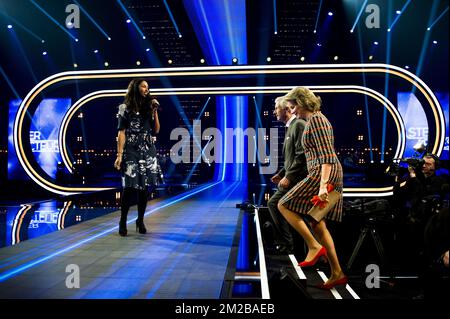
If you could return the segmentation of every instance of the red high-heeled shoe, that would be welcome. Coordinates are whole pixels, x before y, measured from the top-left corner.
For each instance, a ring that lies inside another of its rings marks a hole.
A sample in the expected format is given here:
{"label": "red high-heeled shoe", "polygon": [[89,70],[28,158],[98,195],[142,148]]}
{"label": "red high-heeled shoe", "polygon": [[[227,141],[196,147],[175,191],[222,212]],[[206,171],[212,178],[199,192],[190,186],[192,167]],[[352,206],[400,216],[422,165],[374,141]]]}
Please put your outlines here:
{"label": "red high-heeled shoe", "polygon": [[346,285],[348,282],[348,278],[345,276],[335,281],[328,284],[325,284],[325,283],[317,285],[317,288],[322,289],[329,290],[335,287],[335,286],[342,285]]}
{"label": "red high-heeled shoe", "polygon": [[298,265],[301,267],[310,267],[315,265],[319,259],[320,257],[325,256],[326,258],[327,252],[326,248],[322,246],[322,247],[318,252],[313,258],[311,261],[304,261],[299,263]]}

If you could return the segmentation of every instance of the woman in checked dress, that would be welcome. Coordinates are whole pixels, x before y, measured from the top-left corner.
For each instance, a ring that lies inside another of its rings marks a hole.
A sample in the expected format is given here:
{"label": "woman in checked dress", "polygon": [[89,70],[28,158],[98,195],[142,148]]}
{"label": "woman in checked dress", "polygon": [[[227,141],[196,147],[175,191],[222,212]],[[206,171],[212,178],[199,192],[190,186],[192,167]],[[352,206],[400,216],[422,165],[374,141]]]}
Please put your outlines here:
{"label": "woman in checked dress", "polygon": [[158,115],[158,101],[150,96],[148,83],[141,78],[130,81],[124,103],[119,106],[118,119],[117,157],[113,166],[122,173],[122,184],[123,190],[121,200],[121,216],[119,224],[119,233],[122,237],[127,235],[126,221],[129,208],[136,193],[138,198],[138,217],[136,221],[136,230],[143,235],[147,232],[143,219],[147,204],[148,194],[148,188],[156,185],[157,181],[158,163],[157,165],[156,150],[152,135],[157,134],[160,129],[160,125]]}
{"label": "woman in checked dress", "polygon": [[[299,233],[303,238],[308,247],[308,253],[304,261],[298,264],[302,267],[311,267],[323,256],[328,257],[331,269],[331,275],[327,282],[321,285],[319,288],[330,289],[337,285],[347,284],[347,278],[344,274],[339,263],[334,244],[333,238],[327,228],[325,219],[341,222],[342,216],[342,195],[339,200],[323,219],[317,222],[308,215],[309,210],[313,207],[311,200],[316,194],[323,202],[328,200],[328,185],[332,185],[337,192],[342,193],[343,189],[343,171],[334,149],[334,140],[333,129],[327,118],[320,112],[321,102],[320,98],[315,96],[308,88],[296,87],[285,96],[289,107],[297,116],[307,121],[302,138],[302,142],[307,162],[308,175],[281,198],[277,206],[286,219]],[[315,238],[305,223],[305,220],[311,223]]]}

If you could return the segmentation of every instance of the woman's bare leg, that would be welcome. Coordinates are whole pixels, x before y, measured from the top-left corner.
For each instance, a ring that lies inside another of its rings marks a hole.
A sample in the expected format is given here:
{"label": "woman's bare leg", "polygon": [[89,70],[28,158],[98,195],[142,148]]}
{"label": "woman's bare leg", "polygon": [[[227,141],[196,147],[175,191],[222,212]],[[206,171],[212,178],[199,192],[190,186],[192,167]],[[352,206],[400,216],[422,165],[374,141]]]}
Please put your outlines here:
{"label": "woman's bare leg", "polygon": [[304,261],[311,261],[321,248],[322,247],[313,235],[304,221],[302,217],[295,213],[291,211],[279,203],[278,208],[284,217],[289,223],[303,238],[305,242],[308,247],[308,253]]}
{"label": "woman's bare leg", "polygon": [[321,220],[320,222],[313,225],[314,234],[315,233],[319,239],[320,243],[327,249],[327,255],[329,262],[331,270],[331,275],[326,284],[330,283],[341,278],[345,276],[340,265],[337,255],[333,239],[329,231],[326,226],[325,220]]}

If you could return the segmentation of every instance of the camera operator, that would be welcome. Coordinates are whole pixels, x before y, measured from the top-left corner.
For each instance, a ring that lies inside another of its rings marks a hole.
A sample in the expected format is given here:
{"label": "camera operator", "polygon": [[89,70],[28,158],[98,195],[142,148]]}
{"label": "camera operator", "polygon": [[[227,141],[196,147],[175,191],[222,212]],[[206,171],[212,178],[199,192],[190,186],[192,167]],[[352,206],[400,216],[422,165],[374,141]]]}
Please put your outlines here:
{"label": "camera operator", "polygon": [[395,180],[393,202],[398,214],[400,226],[400,235],[404,242],[402,246],[406,255],[410,257],[413,265],[417,265],[418,258],[422,257],[424,246],[424,231],[427,223],[433,214],[433,212],[444,197],[444,185],[447,183],[445,178],[436,175],[436,170],[439,164],[439,158],[432,154],[425,154],[422,160],[409,162],[408,172],[404,177],[396,176]]}
{"label": "camera operator", "polygon": [[394,188],[394,199],[398,208],[403,210],[409,222],[422,222],[426,223],[430,214],[430,205],[434,198],[438,197],[443,195],[443,185],[447,182],[442,176],[436,176],[436,170],[439,164],[439,158],[432,154],[427,154],[423,156],[423,161],[417,162],[423,165],[408,165],[408,175],[402,177],[396,176]]}

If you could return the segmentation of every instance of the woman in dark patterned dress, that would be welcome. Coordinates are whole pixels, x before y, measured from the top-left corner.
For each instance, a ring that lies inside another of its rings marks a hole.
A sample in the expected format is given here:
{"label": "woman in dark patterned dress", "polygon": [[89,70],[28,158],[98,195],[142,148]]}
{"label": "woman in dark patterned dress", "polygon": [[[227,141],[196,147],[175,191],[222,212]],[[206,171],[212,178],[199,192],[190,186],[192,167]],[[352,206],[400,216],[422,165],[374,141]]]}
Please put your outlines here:
{"label": "woman in dark patterned dress", "polygon": [[114,164],[115,168],[121,171],[122,175],[122,185],[123,189],[121,203],[121,216],[119,224],[119,234],[126,237],[127,233],[126,223],[128,211],[133,198],[137,192],[138,202],[138,217],[136,221],[136,230],[142,234],[146,234],[146,229],[143,219],[147,204],[148,194],[148,188],[156,185],[158,168],[157,165],[156,150],[153,139],[152,134],[156,134],[160,131],[160,126],[157,109],[159,105],[158,101],[150,96],[148,84],[144,79],[135,79],[130,82],[125,98],[124,103],[119,106],[118,119],[117,158]]}
{"label": "woman in dark patterned dress", "polygon": [[[278,207],[280,211],[286,219],[299,233],[305,241],[308,247],[308,253],[304,261],[298,264],[302,267],[311,267],[323,256],[328,257],[331,269],[331,275],[327,282],[321,285],[319,288],[330,289],[337,285],[346,284],[348,279],[344,274],[339,263],[335,248],[333,239],[326,226],[325,219],[341,222],[342,216],[342,195],[339,200],[323,219],[317,222],[307,214],[313,206],[311,199],[316,195],[322,200],[328,200],[328,184],[333,185],[335,190],[342,194],[343,188],[343,171],[334,149],[334,140],[333,129],[327,118],[320,112],[321,102],[320,98],[315,96],[308,88],[296,87],[285,96],[288,105],[293,113],[307,121],[302,138],[302,142],[307,162],[308,176],[296,185],[279,200]],[[314,236],[305,223],[305,220],[311,224]]]}

